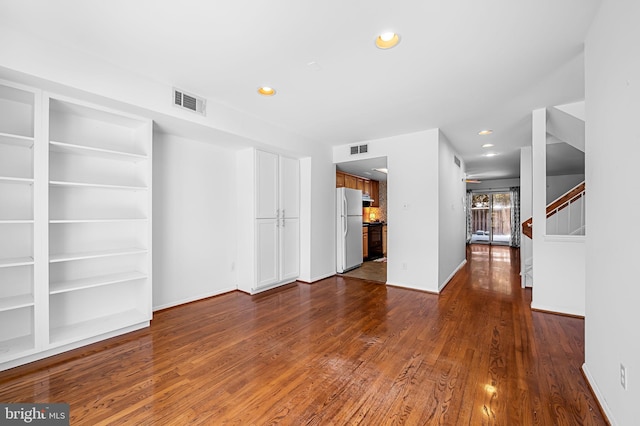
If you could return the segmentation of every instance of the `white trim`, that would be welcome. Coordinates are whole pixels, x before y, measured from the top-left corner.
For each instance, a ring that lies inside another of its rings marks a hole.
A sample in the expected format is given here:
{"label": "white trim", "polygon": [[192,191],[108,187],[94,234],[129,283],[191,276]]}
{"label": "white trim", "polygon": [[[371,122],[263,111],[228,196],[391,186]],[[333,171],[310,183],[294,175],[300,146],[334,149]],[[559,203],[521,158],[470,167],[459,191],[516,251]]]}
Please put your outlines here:
{"label": "white trim", "polygon": [[387,287],[388,286],[407,289],[419,291],[437,296],[439,293],[419,287],[414,286],[407,284],[402,284],[392,283],[386,282]]}
{"label": "white trim", "polygon": [[544,235],[544,242],[572,243],[586,243],[586,235]]}
{"label": "white trim", "polygon": [[439,292],[441,292],[451,280],[460,269],[467,263],[467,259],[463,259],[463,260],[458,266],[449,276],[444,282],[439,285]]}
{"label": "white trim", "polygon": [[600,390],[595,380],[591,374],[585,361],[582,366],[582,370],[587,381],[593,392],[595,397],[603,410],[605,415],[612,426],[619,424],[615,420],[613,413],[607,404],[606,399]]}
{"label": "white trim", "polygon": [[564,309],[562,307],[554,306],[550,306],[538,305],[533,302],[530,305],[532,309],[549,313],[554,314],[554,313],[559,314],[571,315],[580,317],[584,318],[586,313],[580,312]]}
{"label": "white trim", "polygon": [[336,272],[332,272],[313,277],[310,281],[300,278],[298,278],[298,281],[308,284],[311,284],[324,279],[331,277],[336,275]]}
{"label": "white trim", "polygon": [[239,289],[235,286],[231,287],[228,287],[211,293],[207,293],[192,297],[187,298],[182,300],[161,305],[153,307],[153,312],[177,306],[184,304],[193,302],[219,295],[233,291],[237,290]]}

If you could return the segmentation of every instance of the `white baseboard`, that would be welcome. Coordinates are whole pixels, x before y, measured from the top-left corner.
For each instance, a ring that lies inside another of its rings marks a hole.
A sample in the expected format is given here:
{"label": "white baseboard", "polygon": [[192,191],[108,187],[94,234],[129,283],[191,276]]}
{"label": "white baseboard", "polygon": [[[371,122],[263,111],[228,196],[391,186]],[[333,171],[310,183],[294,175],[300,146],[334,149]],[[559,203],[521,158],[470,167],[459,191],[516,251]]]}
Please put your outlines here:
{"label": "white baseboard", "polygon": [[303,279],[299,278],[298,281],[299,281],[309,284],[328,278],[333,276],[336,275],[336,272],[330,272],[328,273],[310,278],[310,280]]}
{"label": "white baseboard", "polygon": [[188,303],[207,298],[215,296],[237,290],[236,286],[220,289],[213,292],[190,297],[177,301],[167,303],[162,305],[154,306],[153,311],[157,311],[177,306]]}
{"label": "white baseboard", "polygon": [[452,273],[447,278],[443,283],[439,285],[439,291],[441,292],[444,288],[451,280],[462,267],[468,262],[465,258]]}
{"label": "white baseboard", "polygon": [[612,412],[606,403],[606,400],[602,394],[596,382],[590,372],[585,362],[582,366],[582,370],[589,385],[606,417],[610,424],[614,426],[617,425]]}
{"label": "white baseboard", "polygon": [[388,286],[401,288],[419,291],[426,293],[437,295],[439,293],[438,292],[422,288],[408,284],[405,284],[391,283],[387,281],[386,284]]}

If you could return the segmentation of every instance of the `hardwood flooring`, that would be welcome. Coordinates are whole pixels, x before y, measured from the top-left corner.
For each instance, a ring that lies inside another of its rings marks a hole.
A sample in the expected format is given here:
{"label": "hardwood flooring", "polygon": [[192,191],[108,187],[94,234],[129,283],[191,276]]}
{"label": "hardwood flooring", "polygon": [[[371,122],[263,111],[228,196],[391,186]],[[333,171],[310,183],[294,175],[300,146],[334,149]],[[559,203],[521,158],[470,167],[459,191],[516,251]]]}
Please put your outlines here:
{"label": "hardwood flooring", "polygon": [[375,425],[600,425],[606,423],[582,375],[584,322],[580,319],[530,311],[530,292],[519,287],[517,249],[477,245],[469,247],[468,262],[439,296],[352,278],[335,276],[311,285],[299,283],[256,296],[234,292],[155,313],[151,327],[52,358],[0,373],[0,402],[68,402],[73,425],[127,424],[146,425],[226,424],[249,425],[339,425],[350,424]]}

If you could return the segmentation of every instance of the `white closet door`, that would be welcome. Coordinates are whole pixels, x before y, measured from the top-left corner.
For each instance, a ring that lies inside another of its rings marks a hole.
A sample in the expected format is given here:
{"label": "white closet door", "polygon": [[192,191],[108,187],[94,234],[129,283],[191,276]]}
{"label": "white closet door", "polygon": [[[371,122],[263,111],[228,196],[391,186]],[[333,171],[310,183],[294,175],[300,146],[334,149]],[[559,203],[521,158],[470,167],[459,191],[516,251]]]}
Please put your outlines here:
{"label": "white closet door", "polygon": [[300,192],[300,171],[299,160],[285,157],[280,157],[280,205],[284,212],[284,217],[289,218],[299,218]]}
{"label": "white closet door", "polygon": [[261,151],[256,151],[256,218],[276,218],[278,215],[278,157],[277,155]]}
{"label": "white closet door", "polygon": [[280,229],[281,235],[280,265],[281,267],[281,281],[294,279],[299,276],[299,260],[300,244],[299,219],[295,218],[287,218],[280,222],[284,225]]}
{"label": "white closet door", "polygon": [[256,219],[256,267],[256,288],[262,288],[277,283],[279,279],[278,257],[279,253],[278,246],[278,219]]}

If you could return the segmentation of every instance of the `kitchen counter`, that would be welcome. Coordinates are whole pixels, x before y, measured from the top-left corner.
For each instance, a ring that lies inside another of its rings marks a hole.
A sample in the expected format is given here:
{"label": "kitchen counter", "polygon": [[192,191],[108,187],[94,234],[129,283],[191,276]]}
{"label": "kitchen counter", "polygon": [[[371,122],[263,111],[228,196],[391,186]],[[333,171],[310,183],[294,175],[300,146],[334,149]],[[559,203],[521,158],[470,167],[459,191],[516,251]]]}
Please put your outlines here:
{"label": "kitchen counter", "polygon": [[387,224],[384,222],[363,222],[363,227],[374,226],[382,226]]}

